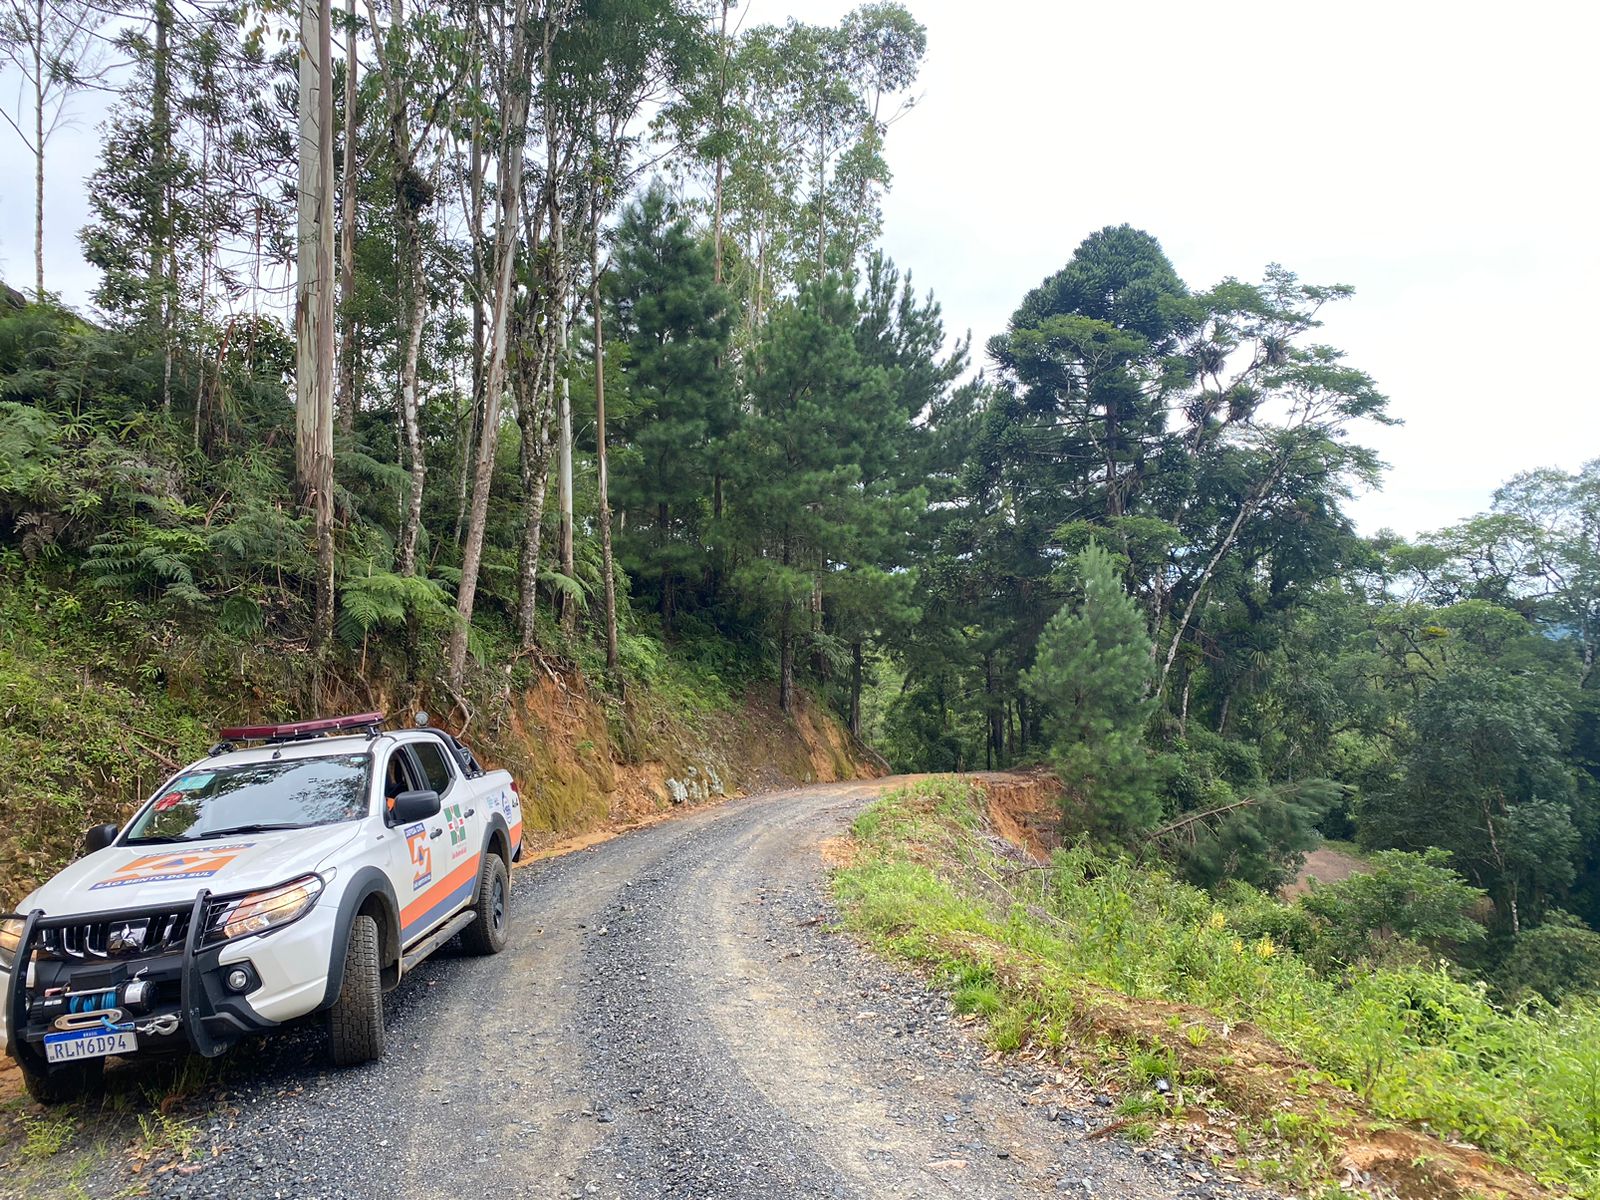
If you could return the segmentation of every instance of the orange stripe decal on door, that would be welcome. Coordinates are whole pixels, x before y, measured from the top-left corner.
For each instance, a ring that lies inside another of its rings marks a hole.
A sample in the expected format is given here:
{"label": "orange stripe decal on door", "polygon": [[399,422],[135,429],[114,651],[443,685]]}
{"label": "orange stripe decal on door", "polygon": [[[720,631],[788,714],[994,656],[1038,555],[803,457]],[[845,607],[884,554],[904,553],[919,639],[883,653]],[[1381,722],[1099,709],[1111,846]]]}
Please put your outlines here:
{"label": "orange stripe decal on door", "polygon": [[428,913],[430,909],[477,877],[481,855],[474,855],[471,859],[461,864],[442,880],[436,883],[406,906],[400,915],[403,928],[411,926]]}

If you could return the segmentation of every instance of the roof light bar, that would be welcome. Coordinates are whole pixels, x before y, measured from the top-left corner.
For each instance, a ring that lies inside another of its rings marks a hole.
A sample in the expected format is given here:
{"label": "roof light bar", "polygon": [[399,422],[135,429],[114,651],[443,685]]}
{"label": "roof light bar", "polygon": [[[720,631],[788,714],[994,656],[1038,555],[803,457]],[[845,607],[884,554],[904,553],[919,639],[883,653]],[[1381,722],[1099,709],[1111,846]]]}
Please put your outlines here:
{"label": "roof light bar", "polygon": [[362,729],[374,731],[381,727],[386,716],[380,711],[340,716],[283,724],[224,728],[219,735],[224,742],[263,740],[275,741],[305,738],[345,731]]}

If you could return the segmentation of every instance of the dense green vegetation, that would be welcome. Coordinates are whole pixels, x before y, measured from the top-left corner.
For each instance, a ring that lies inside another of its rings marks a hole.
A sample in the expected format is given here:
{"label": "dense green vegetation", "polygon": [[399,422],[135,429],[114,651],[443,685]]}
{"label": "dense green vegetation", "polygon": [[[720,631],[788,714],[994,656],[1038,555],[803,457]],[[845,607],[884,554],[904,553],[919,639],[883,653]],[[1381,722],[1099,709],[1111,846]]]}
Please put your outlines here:
{"label": "dense green vegetation", "polygon": [[[48,294],[42,258],[29,296],[0,289],[0,695],[15,748],[38,768],[5,781],[7,895],[55,869],[89,821],[117,814],[155,773],[203,748],[208,730],[229,717],[422,703],[483,739],[527,687],[582,675],[604,716],[557,751],[603,782],[613,756],[674,762],[700,737],[724,735],[745,692],[781,688],[784,709],[863,645],[910,586],[903,541],[922,499],[899,449],[915,437],[911,419],[960,368],[943,354],[936,309],[874,251],[887,125],[923,54],[923,31],[898,5],[868,5],[836,26],[749,27],[736,36],[699,5],[676,2],[371,7],[337,23],[339,306],[331,485],[305,487],[295,391],[308,381],[281,297],[295,270],[296,43],[275,16],[224,4],[132,0],[112,7],[67,4],[0,20],[5,52],[59,63],[115,45],[117,103],[105,128],[82,250],[102,276],[89,314],[70,312]],[[557,825],[595,820],[549,777],[532,780],[535,810]],[[64,67],[56,99],[88,81]],[[333,518],[324,577],[323,498]],[[609,492],[596,468],[609,441]]]}
{"label": "dense green vegetation", "polygon": [[[1237,885],[1214,896],[1154,869],[1083,846],[1059,852],[1048,870],[1018,870],[982,835],[983,795],[963,780],[922,783],[879,801],[855,822],[861,853],[834,881],[850,922],[891,953],[934,968],[952,982],[957,1007],[984,1015],[996,1047],[1069,1044],[1122,1079],[1124,1115],[1159,1114],[1221,1094],[1256,1119],[1241,1136],[1241,1154],[1304,1184],[1332,1174],[1343,1141],[1359,1139],[1364,1118],[1287,1067],[1253,1107],[1249,1085],[1264,1065],[1250,1039],[1230,1040],[1227,1027],[1247,1021],[1316,1069],[1316,1078],[1358,1096],[1372,1115],[1467,1139],[1551,1183],[1568,1185],[1584,1196],[1600,1195],[1600,1121],[1592,1081],[1600,1071],[1600,1010],[1587,1000],[1558,1009],[1537,1001],[1508,1008],[1492,1004],[1482,986],[1460,980],[1421,943],[1462,936],[1462,885],[1443,868],[1400,853],[1380,860],[1373,874],[1330,885],[1289,906]],[[1155,1002],[1130,1016],[1116,996]],[[1156,1090],[1155,1076],[1171,1079],[1170,1095]],[[1458,1194],[1443,1184],[1426,1194]]]}

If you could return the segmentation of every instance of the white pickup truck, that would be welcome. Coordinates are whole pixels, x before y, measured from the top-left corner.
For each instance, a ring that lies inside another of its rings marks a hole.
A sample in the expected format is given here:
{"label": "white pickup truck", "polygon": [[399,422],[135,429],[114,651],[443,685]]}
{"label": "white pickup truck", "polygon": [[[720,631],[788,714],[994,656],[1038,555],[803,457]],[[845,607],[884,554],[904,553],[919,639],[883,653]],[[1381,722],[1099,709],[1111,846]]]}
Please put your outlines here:
{"label": "white pickup truck", "polygon": [[374,1060],[384,1053],[382,994],[425,957],[458,933],[470,953],[495,954],[507,943],[510,865],[521,853],[522,819],[516,784],[506,771],[486,771],[454,736],[426,725],[385,732],[380,712],[291,724],[227,729],[211,753],[166,781],[124,827],[105,825],[89,831],[86,854],[0,919],[0,1031],[35,1100],[57,1104],[94,1087],[106,1057],[170,1049],[214,1056],[242,1037],[325,1011],[332,1057],[339,1066]]}

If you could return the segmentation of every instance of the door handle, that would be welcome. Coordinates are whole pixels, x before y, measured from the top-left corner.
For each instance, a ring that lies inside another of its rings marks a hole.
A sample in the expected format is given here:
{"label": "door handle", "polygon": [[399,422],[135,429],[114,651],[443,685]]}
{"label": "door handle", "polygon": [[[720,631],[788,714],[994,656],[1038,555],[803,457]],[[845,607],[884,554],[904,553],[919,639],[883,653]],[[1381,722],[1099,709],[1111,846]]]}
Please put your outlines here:
{"label": "door handle", "polygon": [[431,830],[429,835],[431,839],[440,837],[443,831],[440,829],[436,828]]}
{"label": "door handle", "polygon": [[463,815],[465,818],[469,818],[475,815],[475,809],[471,808],[468,808]]}

